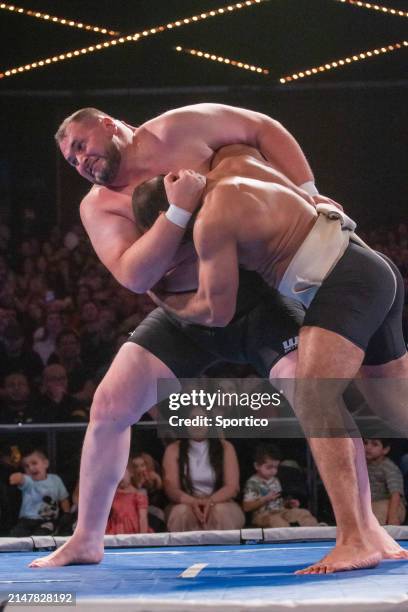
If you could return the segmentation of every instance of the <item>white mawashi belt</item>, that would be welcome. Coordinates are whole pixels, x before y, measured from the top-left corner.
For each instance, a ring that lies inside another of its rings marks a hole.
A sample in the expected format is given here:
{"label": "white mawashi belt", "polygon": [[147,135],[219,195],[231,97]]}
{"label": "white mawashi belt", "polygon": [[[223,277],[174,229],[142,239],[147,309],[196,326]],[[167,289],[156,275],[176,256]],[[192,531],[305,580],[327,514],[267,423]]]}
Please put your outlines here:
{"label": "white mawashi belt", "polygon": [[350,235],[356,229],[356,223],[341,210],[330,204],[318,204],[316,208],[318,215],[316,222],[291,261],[278,287],[279,291],[284,295],[301,301],[307,309],[317,291],[326,277],[344,253],[349,243]]}

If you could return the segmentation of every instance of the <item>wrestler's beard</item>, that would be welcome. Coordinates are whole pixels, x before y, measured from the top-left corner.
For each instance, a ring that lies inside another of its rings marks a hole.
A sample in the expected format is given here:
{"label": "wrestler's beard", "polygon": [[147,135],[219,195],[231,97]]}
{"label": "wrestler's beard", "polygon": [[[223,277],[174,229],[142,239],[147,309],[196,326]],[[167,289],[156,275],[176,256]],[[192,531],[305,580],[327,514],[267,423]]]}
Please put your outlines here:
{"label": "wrestler's beard", "polygon": [[121,162],[121,154],[117,147],[116,148],[112,143],[106,151],[104,158],[104,163],[100,167],[93,175],[93,182],[98,185],[107,186],[113,183],[118,173]]}

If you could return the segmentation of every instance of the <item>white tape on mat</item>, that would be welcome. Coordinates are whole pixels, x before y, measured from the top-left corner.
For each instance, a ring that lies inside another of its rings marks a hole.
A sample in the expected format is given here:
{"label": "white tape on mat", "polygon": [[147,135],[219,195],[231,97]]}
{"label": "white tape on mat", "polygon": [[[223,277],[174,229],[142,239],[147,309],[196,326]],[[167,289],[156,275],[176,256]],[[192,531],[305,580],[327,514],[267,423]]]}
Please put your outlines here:
{"label": "white tape on mat", "polygon": [[209,564],[207,563],[198,563],[192,565],[182,572],[180,575],[181,578],[194,578]]}

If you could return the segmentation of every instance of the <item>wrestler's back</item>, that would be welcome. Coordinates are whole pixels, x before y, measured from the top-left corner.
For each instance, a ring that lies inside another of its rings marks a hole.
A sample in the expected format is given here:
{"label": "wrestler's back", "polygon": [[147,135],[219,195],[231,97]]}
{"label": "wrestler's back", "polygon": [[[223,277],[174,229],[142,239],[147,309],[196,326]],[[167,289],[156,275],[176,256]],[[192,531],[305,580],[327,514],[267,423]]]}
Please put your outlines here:
{"label": "wrestler's back", "polygon": [[[277,287],[291,260],[315,223],[317,214],[307,195],[303,196],[298,189],[276,168],[271,164],[266,162],[258,152],[241,144],[222,148],[215,156],[212,170],[208,176],[208,202],[210,206],[222,204],[226,208],[224,213],[233,215],[236,221],[239,263],[245,268],[258,272],[270,286]],[[224,187],[231,186],[230,197],[221,195],[218,187]],[[201,212],[205,215],[206,205]],[[238,197],[234,197],[234,188]]]}

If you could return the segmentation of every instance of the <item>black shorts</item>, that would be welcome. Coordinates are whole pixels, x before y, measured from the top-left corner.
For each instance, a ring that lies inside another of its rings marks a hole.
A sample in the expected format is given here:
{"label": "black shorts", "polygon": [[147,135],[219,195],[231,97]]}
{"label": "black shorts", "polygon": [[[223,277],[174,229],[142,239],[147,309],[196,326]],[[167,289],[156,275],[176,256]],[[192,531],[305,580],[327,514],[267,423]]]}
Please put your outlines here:
{"label": "black shorts", "polygon": [[320,287],[307,311],[303,325],[316,326],[335,332],[349,340],[366,352],[363,365],[379,365],[387,363],[404,355],[406,351],[402,328],[402,314],[404,303],[404,282],[398,269],[389,259],[357,244],[351,242],[344,254]]}
{"label": "black shorts", "polygon": [[255,273],[240,270],[240,287],[237,302],[237,312],[232,321],[225,327],[210,328],[205,326],[183,323],[170,316],[161,308],[155,308],[130,336],[129,340],[143,347],[160,359],[179,378],[192,378],[199,375],[210,366],[223,361],[242,364],[251,364],[257,371],[261,377],[269,377],[270,368],[284,355],[297,348],[298,334],[305,312],[303,306],[298,302],[282,296],[275,290],[266,286]]}

